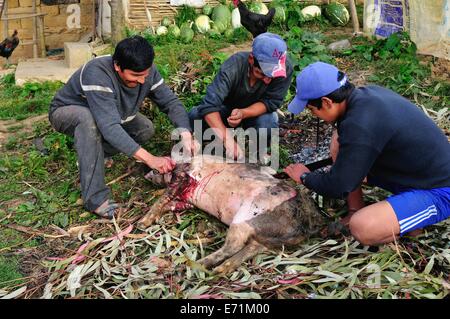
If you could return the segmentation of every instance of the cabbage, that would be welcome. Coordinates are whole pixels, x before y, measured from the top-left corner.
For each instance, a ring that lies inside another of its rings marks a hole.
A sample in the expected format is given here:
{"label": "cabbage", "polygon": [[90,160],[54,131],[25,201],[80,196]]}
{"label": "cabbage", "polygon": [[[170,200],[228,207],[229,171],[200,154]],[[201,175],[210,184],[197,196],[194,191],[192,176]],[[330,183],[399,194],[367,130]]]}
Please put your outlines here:
{"label": "cabbage", "polygon": [[210,18],[206,15],[201,15],[197,17],[195,21],[195,25],[198,31],[198,32],[203,34],[209,31],[210,27]]}
{"label": "cabbage", "polygon": [[171,22],[169,18],[168,17],[164,17],[161,22],[161,25],[167,27],[171,24]]}
{"label": "cabbage", "polygon": [[309,21],[315,18],[316,17],[321,15],[321,8],[315,5],[310,5],[312,6],[308,6],[302,9],[301,12],[305,20],[305,21]]}
{"label": "cabbage", "polygon": [[171,37],[178,38],[180,35],[180,30],[177,25],[173,24],[171,25],[169,25],[168,30],[168,35],[173,36]]}
{"label": "cabbage", "polygon": [[234,29],[238,28],[242,26],[240,20],[240,15],[239,10],[238,8],[234,8],[231,15],[231,24],[233,28]]}
{"label": "cabbage", "polygon": [[163,26],[159,26],[156,30],[156,34],[159,36],[165,35],[169,32],[168,31],[167,27]]}

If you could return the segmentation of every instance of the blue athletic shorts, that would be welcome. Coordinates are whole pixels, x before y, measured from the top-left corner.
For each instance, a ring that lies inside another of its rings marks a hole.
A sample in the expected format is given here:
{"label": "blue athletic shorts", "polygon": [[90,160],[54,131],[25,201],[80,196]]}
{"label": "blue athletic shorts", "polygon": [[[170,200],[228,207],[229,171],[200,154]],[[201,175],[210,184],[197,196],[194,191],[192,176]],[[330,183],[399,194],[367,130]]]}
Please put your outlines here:
{"label": "blue athletic shorts", "polygon": [[422,228],[437,223],[450,217],[450,187],[439,188],[428,190],[413,190],[391,196],[386,199],[392,206],[396,214],[400,227],[400,236],[415,229]]}
{"label": "blue athletic shorts", "polygon": [[393,185],[387,185],[373,177],[369,177],[367,183],[389,190],[395,194],[386,199],[393,208],[400,226],[400,236],[404,235],[405,233],[437,223],[450,217],[450,187],[438,188],[426,190],[402,189]]}

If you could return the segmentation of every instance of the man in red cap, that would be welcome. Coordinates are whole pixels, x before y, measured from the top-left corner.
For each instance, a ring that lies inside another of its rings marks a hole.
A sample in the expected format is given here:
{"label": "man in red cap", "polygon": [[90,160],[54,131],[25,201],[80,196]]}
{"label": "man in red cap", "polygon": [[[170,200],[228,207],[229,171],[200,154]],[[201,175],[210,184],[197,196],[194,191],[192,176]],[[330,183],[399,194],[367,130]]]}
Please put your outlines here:
{"label": "man in red cap", "polygon": [[276,111],[281,105],[286,95],[292,79],[293,68],[287,57],[287,45],[280,36],[270,33],[263,33],[255,38],[252,45],[252,52],[238,52],[225,61],[213,81],[208,87],[206,95],[200,105],[192,109],[189,114],[190,120],[197,135],[198,123],[202,123],[203,128],[208,127],[212,128],[214,132],[223,142],[229,156],[239,158],[243,155],[241,149],[237,144],[227,128],[233,128],[241,126],[245,129],[253,127],[259,130],[266,129],[270,139],[270,128],[278,128],[278,117]]}

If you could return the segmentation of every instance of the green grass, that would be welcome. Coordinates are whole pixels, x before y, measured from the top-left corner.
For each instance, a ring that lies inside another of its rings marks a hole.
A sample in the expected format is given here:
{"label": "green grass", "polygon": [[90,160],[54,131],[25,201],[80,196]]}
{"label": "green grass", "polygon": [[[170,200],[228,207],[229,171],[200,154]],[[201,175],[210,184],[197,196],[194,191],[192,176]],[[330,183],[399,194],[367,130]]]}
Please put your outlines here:
{"label": "green grass", "polygon": [[55,93],[63,84],[59,82],[31,83],[27,83],[22,87],[15,85],[14,74],[9,74],[0,79],[0,99],[1,103],[0,112],[0,119],[12,119],[21,120],[33,115],[43,114],[48,111],[48,107]]}
{"label": "green grass", "polygon": [[[0,232],[0,288],[18,285],[24,282],[22,278],[23,274],[19,271],[20,267],[20,258],[14,255],[14,252],[18,247],[23,248],[37,247],[38,243],[37,241],[23,236],[20,232],[10,229],[2,229]],[[1,209],[0,211],[0,219],[2,218]]]}
{"label": "green grass", "polygon": [[404,33],[390,35],[390,38],[377,40],[360,37],[354,39],[352,48],[335,55],[344,61],[346,65],[351,65],[351,69],[356,69],[362,71],[369,69],[374,72],[366,79],[371,83],[379,84],[386,87],[410,99],[417,104],[423,105],[427,108],[437,110],[447,107],[450,103],[450,83],[438,80],[431,77],[430,65],[436,59],[428,57],[416,55],[416,46],[410,39],[408,34]]}
{"label": "green grass", "polygon": [[22,278],[24,276],[18,271],[19,265],[19,259],[15,257],[9,258],[5,258],[0,256],[0,288],[9,287],[13,287],[20,284],[24,282]]}

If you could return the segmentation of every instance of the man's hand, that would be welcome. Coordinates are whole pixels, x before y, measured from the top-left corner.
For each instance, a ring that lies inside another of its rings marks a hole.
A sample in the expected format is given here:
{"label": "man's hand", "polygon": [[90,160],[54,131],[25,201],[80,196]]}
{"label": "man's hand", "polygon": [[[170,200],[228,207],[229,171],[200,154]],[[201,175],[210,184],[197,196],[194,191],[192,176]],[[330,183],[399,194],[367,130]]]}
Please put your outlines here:
{"label": "man's hand", "polygon": [[310,171],[305,165],[301,164],[291,164],[284,169],[284,172],[288,174],[292,179],[298,183],[302,184],[301,179],[300,181],[300,176],[305,173],[309,173]]}
{"label": "man's hand", "polygon": [[159,172],[163,174],[167,173],[171,171],[175,168],[176,164],[176,162],[169,157],[159,157],[153,156],[150,161],[146,162],[147,166],[154,169],[158,170]]}
{"label": "man's hand", "polygon": [[144,163],[149,167],[158,171],[163,174],[167,173],[173,170],[176,166],[176,162],[169,157],[158,157],[151,154],[147,151],[144,148],[140,147],[133,156],[137,160]]}
{"label": "man's hand", "polygon": [[236,127],[242,122],[243,118],[243,113],[241,109],[235,108],[237,109],[233,109],[230,115],[227,119],[228,123],[231,127]]}
{"label": "man's hand", "polygon": [[186,131],[181,133],[182,143],[183,143],[183,147],[188,153],[189,154],[193,156],[197,154],[200,150],[200,145],[198,142],[192,135],[189,131]]}

